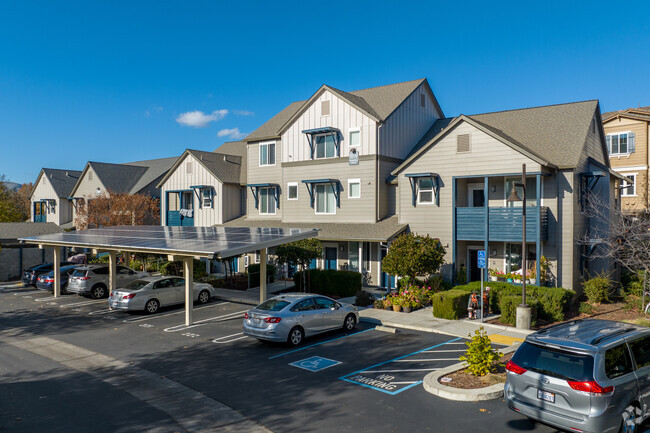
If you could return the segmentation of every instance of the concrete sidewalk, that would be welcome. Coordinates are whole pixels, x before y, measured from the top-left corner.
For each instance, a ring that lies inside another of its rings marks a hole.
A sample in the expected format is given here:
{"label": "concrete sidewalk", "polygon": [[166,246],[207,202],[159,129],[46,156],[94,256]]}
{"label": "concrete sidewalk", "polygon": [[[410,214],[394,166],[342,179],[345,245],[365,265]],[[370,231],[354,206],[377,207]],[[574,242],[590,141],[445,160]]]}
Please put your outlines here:
{"label": "concrete sidewalk", "polygon": [[[260,302],[260,290],[258,286],[244,291],[221,288],[215,288],[216,298],[220,300],[245,304],[252,305],[258,305]],[[293,286],[294,286],[293,281],[284,281],[276,281],[267,285],[267,297],[271,297],[276,293],[283,291]]]}

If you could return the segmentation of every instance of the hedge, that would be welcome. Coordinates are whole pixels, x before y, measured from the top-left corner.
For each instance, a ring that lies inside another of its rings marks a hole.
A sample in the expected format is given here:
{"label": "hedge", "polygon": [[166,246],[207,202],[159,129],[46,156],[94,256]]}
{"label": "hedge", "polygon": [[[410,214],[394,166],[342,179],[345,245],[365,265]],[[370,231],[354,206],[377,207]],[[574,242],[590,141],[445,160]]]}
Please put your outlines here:
{"label": "hedge", "polygon": [[[248,266],[248,270],[250,285],[252,288],[260,286],[260,264],[252,264]],[[267,276],[267,283],[273,283],[275,280],[276,267],[270,264],[266,264]]]}
{"label": "hedge", "polygon": [[[557,287],[541,287],[533,285],[526,285],[527,304],[536,299],[539,303],[538,313],[540,318],[548,321],[555,322],[564,320],[566,310],[571,300],[575,295],[575,291]],[[500,304],[501,298],[505,296],[512,296],[517,295],[521,301],[522,287],[503,282],[485,282],[484,287],[490,286],[490,307],[493,313],[497,313],[502,312]],[[480,281],[461,286],[456,286],[453,290],[461,290],[469,292],[475,291],[480,293]]]}
{"label": "hedge", "polygon": [[[508,295],[506,296],[502,296],[500,300],[500,305],[501,315],[500,320],[501,322],[512,326],[516,326],[516,308],[520,305],[522,300],[521,295]],[[537,321],[538,313],[540,309],[540,303],[536,298],[527,299],[527,304],[531,309],[531,326],[535,326]]]}
{"label": "hedge", "polygon": [[[183,265],[183,261],[173,261],[164,263],[160,267],[160,273],[163,275],[168,275],[184,277]],[[205,262],[199,260],[193,259],[193,278],[196,280],[206,276]]]}
{"label": "hedge", "polygon": [[[362,277],[361,273],[353,271],[312,269],[308,271],[307,275],[309,291],[312,293],[316,293],[328,296],[345,297],[354,296],[362,287]],[[293,279],[297,290],[303,290],[302,283],[302,271],[294,273]]]}
{"label": "hedge", "polygon": [[447,291],[439,292],[432,295],[432,299],[433,317],[454,320],[455,320],[466,315],[470,292],[466,290],[457,290],[453,289]]}

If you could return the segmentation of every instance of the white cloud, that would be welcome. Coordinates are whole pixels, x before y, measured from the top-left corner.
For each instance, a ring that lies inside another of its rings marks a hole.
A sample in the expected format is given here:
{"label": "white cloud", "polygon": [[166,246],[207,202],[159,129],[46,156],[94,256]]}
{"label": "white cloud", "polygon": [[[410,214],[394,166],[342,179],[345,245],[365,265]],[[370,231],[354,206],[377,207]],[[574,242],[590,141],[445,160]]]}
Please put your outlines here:
{"label": "white cloud", "polygon": [[186,112],[179,115],[176,119],[177,122],[183,126],[188,126],[196,128],[204,128],[210,125],[209,123],[218,121],[222,119],[227,115],[229,111],[225,109],[216,110],[209,114],[206,114],[201,111],[196,111]]}
{"label": "white cloud", "polygon": [[243,138],[249,134],[240,132],[239,128],[233,128],[231,129],[223,129],[219,131],[218,130],[217,136],[220,137],[227,137],[233,139],[239,139]]}
{"label": "white cloud", "polygon": [[254,112],[246,110],[233,110],[233,112],[235,115],[246,116],[254,116]]}

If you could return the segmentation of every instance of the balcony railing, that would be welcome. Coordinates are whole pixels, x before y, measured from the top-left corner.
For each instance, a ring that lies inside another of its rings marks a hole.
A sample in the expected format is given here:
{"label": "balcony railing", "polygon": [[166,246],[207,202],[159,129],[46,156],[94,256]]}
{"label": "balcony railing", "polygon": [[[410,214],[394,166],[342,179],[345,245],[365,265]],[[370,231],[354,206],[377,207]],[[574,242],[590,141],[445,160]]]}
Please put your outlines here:
{"label": "balcony railing", "polygon": [[[519,206],[515,208],[497,207],[489,207],[488,212],[488,219],[489,241],[522,242],[522,210]],[[485,210],[481,207],[457,207],[456,212],[456,240],[485,240]],[[527,207],[526,230],[527,241],[534,242],[537,237],[537,226],[541,226],[541,242],[548,239],[548,207],[541,207],[540,212],[541,219],[538,219],[537,207]]]}

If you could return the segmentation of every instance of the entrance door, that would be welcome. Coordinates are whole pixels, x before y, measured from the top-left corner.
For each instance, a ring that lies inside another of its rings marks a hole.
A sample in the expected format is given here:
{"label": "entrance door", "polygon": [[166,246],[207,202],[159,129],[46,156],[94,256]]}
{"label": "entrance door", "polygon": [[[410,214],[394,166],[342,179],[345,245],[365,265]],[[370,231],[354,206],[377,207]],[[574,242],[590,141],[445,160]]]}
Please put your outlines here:
{"label": "entrance door", "polygon": [[483,207],[485,204],[484,184],[468,184],[468,207]]}
{"label": "entrance door", "polygon": [[43,202],[34,202],[34,222],[46,222],[46,214],[45,203]]}
{"label": "entrance door", "polygon": [[476,281],[481,281],[481,272],[478,266],[478,249],[472,249],[468,251],[469,257],[469,282]]}
{"label": "entrance door", "polygon": [[326,247],[325,250],[325,269],[332,269],[336,270],[337,268],[337,248],[335,247]]}
{"label": "entrance door", "polygon": [[[390,289],[394,287],[396,287],[395,282],[395,277],[390,275],[385,272],[382,271],[381,275],[381,279],[380,283],[382,288]],[[381,257],[382,261],[383,259],[387,254],[387,248],[383,245],[381,248]]]}

